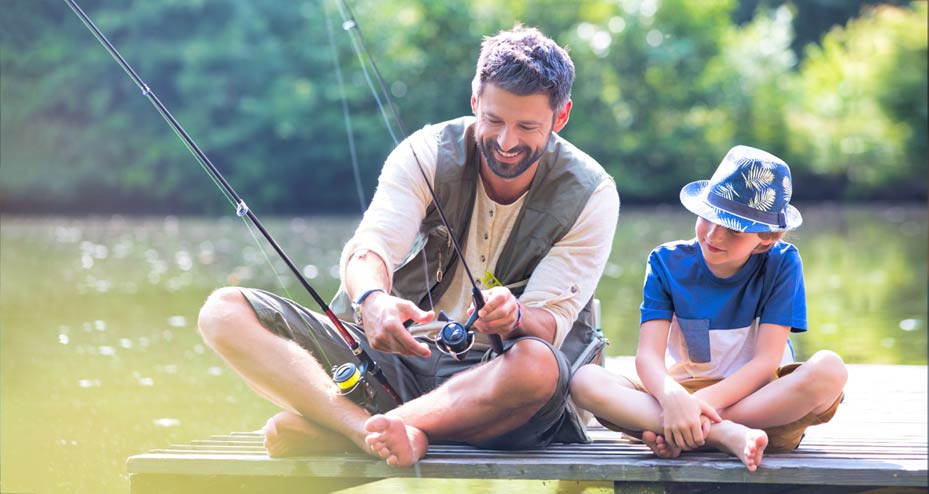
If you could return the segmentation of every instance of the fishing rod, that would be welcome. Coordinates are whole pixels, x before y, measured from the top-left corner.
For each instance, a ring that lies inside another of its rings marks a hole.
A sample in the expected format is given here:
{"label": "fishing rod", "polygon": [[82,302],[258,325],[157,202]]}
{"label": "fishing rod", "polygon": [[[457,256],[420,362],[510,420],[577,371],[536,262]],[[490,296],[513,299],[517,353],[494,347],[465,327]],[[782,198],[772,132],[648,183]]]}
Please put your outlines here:
{"label": "fishing rod", "polygon": [[[463,255],[460,244],[446,216],[435,191],[424,169],[404,127],[403,122],[396,107],[385,86],[384,80],[371,53],[366,44],[357,21],[345,0],[336,0],[343,19],[343,29],[351,33],[353,30],[358,38],[352,37],[353,46],[364,71],[365,57],[371,66],[381,92],[389,107],[394,121],[397,125],[401,135],[407,142],[430,194],[442,222],[448,231],[450,239],[472,286],[472,297],[475,307],[472,314],[463,326],[455,321],[449,321],[440,332],[437,342],[441,348],[458,361],[473,343],[473,334],[470,330],[485,302],[482,294]],[[488,334],[493,349],[499,356],[504,352],[501,336],[497,334]],[[399,144],[391,129],[389,119],[385,113],[375,88],[370,85],[388,128],[396,144]]]}
{"label": "fishing rod", "polygon": [[264,226],[218,170],[150,88],[139,76],[112,44],[74,0],[64,0],[68,5],[132,80],[167,122],[212,178],[230,198],[236,207],[236,214],[240,217],[247,217],[281,258],[326,315],[338,331],[360,363],[357,368],[352,364],[344,364],[335,369],[333,378],[343,394],[348,394],[357,389],[362,373],[371,373],[398,405],[402,403],[400,396],[389,383],[379,367],[347,330],[329,306],[309,283]]}

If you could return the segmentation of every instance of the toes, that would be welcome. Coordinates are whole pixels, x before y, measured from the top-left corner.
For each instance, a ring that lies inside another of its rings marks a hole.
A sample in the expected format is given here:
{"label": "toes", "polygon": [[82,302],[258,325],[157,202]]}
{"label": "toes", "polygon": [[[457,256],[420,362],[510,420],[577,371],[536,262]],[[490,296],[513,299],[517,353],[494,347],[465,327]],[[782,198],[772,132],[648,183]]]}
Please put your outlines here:
{"label": "toes", "polygon": [[389,424],[389,420],[383,415],[374,415],[367,420],[364,425],[365,430],[370,433],[382,432],[388,428]]}
{"label": "toes", "polygon": [[379,458],[385,459],[393,455],[391,453],[387,447],[382,444],[376,446],[372,446],[372,450]]}

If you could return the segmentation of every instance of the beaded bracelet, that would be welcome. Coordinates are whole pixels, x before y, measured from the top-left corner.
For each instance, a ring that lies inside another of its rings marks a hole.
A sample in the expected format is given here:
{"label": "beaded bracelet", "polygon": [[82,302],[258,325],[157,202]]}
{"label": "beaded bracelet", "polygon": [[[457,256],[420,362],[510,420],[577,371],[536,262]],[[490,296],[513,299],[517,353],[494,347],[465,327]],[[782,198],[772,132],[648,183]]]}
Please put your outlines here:
{"label": "beaded bracelet", "polygon": [[517,298],[516,302],[517,308],[517,318],[512,329],[510,330],[510,334],[511,333],[519,329],[521,320],[521,305]]}

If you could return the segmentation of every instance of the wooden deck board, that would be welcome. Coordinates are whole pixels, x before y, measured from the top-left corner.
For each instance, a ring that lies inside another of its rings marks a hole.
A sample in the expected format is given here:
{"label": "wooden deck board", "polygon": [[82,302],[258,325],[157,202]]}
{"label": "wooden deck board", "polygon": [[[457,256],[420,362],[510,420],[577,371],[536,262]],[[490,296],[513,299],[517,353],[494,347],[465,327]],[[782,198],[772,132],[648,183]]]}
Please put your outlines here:
{"label": "wooden deck board", "polygon": [[[298,478],[324,482],[336,487],[395,477],[611,481],[643,491],[664,492],[647,486],[690,485],[750,486],[764,490],[764,485],[814,489],[829,485],[852,492],[856,486],[889,486],[927,491],[927,370],[925,366],[894,366],[852,365],[844,402],[831,423],[812,427],[797,451],[765,455],[762,465],[754,474],[747,471],[736,458],[715,452],[687,453],[673,460],[658,459],[643,445],[600,427],[591,427],[592,444],[556,445],[540,451],[491,451],[456,445],[432,445],[424,459],[414,468],[396,469],[360,453],[276,459],[268,458],[259,432],[238,432],[223,434],[130,457],[127,466],[135,492],[144,492],[143,486],[168,478],[183,479],[189,483],[207,478],[228,482],[250,479],[289,479]],[[619,371],[631,369],[632,359],[610,359],[607,366]]]}

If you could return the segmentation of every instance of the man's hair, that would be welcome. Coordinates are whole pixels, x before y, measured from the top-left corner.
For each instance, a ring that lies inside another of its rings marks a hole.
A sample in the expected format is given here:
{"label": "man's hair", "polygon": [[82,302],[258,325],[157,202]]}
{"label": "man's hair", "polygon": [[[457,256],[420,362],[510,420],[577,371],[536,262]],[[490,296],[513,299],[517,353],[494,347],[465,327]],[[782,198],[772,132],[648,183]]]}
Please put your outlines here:
{"label": "man's hair", "polygon": [[484,38],[475,76],[472,82],[472,92],[475,97],[480,98],[485,84],[490,83],[516,95],[525,96],[537,94],[544,94],[548,96],[551,107],[556,113],[565,107],[569,99],[575,73],[573,63],[566,50],[562,48],[535,28],[525,27],[517,23],[512,30],[500,32],[494,36]]}

